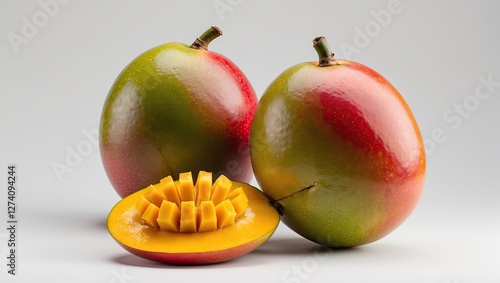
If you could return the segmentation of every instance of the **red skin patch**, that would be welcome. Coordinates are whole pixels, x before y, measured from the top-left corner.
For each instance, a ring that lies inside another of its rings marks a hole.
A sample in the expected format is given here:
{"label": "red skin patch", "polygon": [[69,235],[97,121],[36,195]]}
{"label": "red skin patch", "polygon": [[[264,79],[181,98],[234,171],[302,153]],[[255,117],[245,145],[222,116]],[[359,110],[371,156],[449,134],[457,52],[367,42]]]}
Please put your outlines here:
{"label": "red skin patch", "polygon": [[383,159],[386,171],[378,173],[389,183],[402,181],[418,174],[420,170],[423,148],[419,142],[420,134],[414,129],[418,129],[409,108],[395,88],[379,74],[365,66],[354,62],[350,62],[330,72],[325,72],[325,80],[327,84],[324,91],[319,92],[319,98],[323,107],[323,116],[325,121],[342,139],[376,159]]}
{"label": "red skin patch", "polygon": [[[249,143],[252,121],[257,105],[258,101],[253,88],[245,75],[234,63],[224,56],[214,52],[209,52],[207,56],[226,71],[228,75],[226,77],[231,79],[239,88],[241,96],[244,100],[242,104],[246,107],[235,116],[230,113],[226,113],[230,120],[227,131],[233,143],[238,149],[235,153],[234,160],[241,160],[241,155],[249,156]],[[243,180],[250,180],[253,176],[253,172],[251,169],[251,163],[249,158],[246,158],[244,164],[233,164],[236,166],[240,166],[239,171],[248,173],[244,176],[239,176]]]}
{"label": "red skin patch", "polygon": [[375,231],[367,231],[367,235],[385,235],[401,223],[414,208],[420,196],[424,180],[425,164],[423,146],[419,141],[421,137],[410,110],[397,90],[381,75],[364,65],[353,62],[349,62],[333,71],[325,73],[324,81],[328,84],[323,91],[318,94],[323,108],[323,116],[326,123],[344,140],[365,153],[373,162],[375,170],[373,176],[375,180],[380,180],[379,185],[374,189],[382,192],[386,198],[386,206],[385,211],[388,216]]}

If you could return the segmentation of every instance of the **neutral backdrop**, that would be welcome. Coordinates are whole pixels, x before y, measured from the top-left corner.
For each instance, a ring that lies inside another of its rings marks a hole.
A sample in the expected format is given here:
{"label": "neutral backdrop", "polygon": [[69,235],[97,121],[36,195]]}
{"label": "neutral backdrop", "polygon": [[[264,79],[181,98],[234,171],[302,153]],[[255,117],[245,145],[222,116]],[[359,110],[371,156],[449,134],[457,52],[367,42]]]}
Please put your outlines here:
{"label": "neutral backdrop", "polygon": [[[251,0],[163,1],[71,1],[41,0],[37,1],[0,1],[0,169],[6,177],[8,163],[17,165],[17,243],[18,247],[16,276],[7,274],[7,229],[0,229],[0,282],[301,282],[500,282],[500,191],[500,136],[499,132],[500,74],[499,1],[421,1],[413,0],[341,1],[257,1]],[[104,172],[95,138],[103,103],[116,76],[130,61],[145,50],[166,42],[177,41],[189,44],[212,24],[220,27],[225,34],[210,44],[210,50],[226,55],[244,71],[259,96],[277,75],[296,63],[317,60],[311,41],[320,34],[326,37],[337,57],[358,61],[380,72],[398,88],[412,109],[426,143],[428,165],[425,189],[420,202],[411,217],[395,231],[383,239],[369,245],[342,251],[319,251],[318,247],[281,225],[270,241],[251,254],[227,263],[196,267],[180,267],[157,264],[130,255],[113,241],[105,227],[106,215],[119,198],[112,188]],[[6,227],[7,181],[0,185],[0,218]],[[60,175],[54,168],[58,163],[72,169]],[[78,157],[67,158],[79,149]]]}

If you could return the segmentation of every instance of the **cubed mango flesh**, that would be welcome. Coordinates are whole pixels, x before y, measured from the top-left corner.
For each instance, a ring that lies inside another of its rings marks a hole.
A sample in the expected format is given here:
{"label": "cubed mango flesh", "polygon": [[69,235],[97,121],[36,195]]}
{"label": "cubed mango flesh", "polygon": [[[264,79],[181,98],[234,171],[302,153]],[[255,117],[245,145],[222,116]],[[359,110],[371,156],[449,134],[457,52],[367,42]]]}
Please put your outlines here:
{"label": "cubed mango flesh", "polygon": [[146,225],[163,230],[173,232],[189,233],[213,231],[235,224],[241,218],[248,206],[248,199],[243,189],[239,187],[232,189],[232,181],[222,175],[212,184],[212,172],[200,171],[195,184],[193,184],[192,173],[188,172],[179,174],[179,180],[175,181],[171,176],[163,178],[158,184],[150,185],[138,199],[136,207]]}

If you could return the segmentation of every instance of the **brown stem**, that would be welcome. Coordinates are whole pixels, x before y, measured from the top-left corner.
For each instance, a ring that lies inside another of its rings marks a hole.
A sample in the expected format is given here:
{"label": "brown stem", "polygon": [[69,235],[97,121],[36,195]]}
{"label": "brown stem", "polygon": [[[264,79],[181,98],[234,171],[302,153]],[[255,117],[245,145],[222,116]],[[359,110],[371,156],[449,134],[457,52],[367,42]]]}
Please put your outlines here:
{"label": "brown stem", "polygon": [[317,53],[319,57],[319,62],[318,66],[321,67],[336,65],[339,63],[335,60],[334,55],[330,50],[327,42],[325,37],[321,36],[320,37],[316,37],[313,41],[313,46]]}
{"label": "brown stem", "polygon": [[283,206],[278,202],[289,197],[293,197],[294,195],[299,193],[310,189],[319,185],[320,184],[316,181],[315,180],[314,184],[299,190],[287,196],[280,198],[276,200],[272,200],[269,202],[278,212],[282,217],[284,214],[284,210]]}
{"label": "brown stem", "polygon": [[190,47],[196,49],[202,49],[207,50],[208,48],[209,43],[214,39],[222,35],[222,31],[217,27],[216,26],[212,26],[199,37],[194,41]]}

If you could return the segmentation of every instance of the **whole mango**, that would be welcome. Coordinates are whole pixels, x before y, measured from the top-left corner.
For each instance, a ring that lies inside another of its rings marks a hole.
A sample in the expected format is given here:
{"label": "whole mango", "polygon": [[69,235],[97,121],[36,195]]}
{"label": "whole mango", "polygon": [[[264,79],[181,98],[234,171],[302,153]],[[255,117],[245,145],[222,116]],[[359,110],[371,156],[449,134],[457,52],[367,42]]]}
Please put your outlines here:
{"label": "whole mango", "polygon": [[255,176],[260,186],[283,215],[282,220],[285,224],[302,236],[320,244],[333,247],[350,247],[370,243],[383,237],[395,229],[408,217],[415,207],[423,189],[425,174],[425,154],[422,138],[416,121],[408,105],[393,85],[380,74],[363,64],[334,58],[323,36],[314,39],[314,46],[319,56],[319,62],[300,63],[286,70],[275,79],[265,91],[256,110],[251,132],[251,157]]}
{"label": "whole mango", "polygon": [[215,178],[223,174],[236,181],[249,182],[253,176],[248,148],[251,123],[257,102],[257,98],[251,84],[241,70],[231,61],[222,55],[207,50],[208,44],[223,33],[216,27],[211,27],[190,46],[182,43],[172,42],[155,47],[138,56],[119,74],[111,88],[104,104],[101,117],[99,141],[102,161],[109,180],[119,195],[123,198],[139,190],[168,175],[177,176],[180,172],[208,170],[214,173]]}

